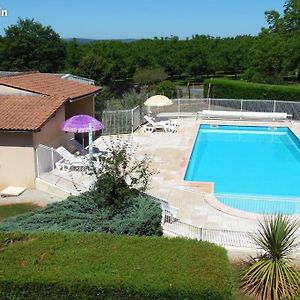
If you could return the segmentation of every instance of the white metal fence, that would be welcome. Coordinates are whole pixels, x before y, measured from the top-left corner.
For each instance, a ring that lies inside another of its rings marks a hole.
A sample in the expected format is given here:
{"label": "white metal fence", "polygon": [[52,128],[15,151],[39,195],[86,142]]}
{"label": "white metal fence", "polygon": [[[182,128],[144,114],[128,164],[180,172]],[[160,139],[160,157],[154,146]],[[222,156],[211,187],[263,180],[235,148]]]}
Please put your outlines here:
{"label": "white metal fence", "polygon": [[56,167],[55,163],[63,158],[58,154],[54,148],[39,144],[36,150],[37,172],[38,178],[51,185],[57,187],[61,189],[67,193],[76,195],[84,191],[88,190],[91,180],[88,175],[77,172],[73,172],[62,174]]}
{"label": "white metal fence", "polygon": [[255,248],[257,247],[253,241],[252,237],[254,233],[238,231],[223,230],[211,229],[207,229],[191,225],[178,220],[171,223],[165,223],[163,226],[165,233],[175,234],[174,235],[198,240],[199,241],[207,241],[222,246],[238,247],[247,248]]}
{"label": "white metal fence", "polygon": [[294,115],[293,116],[293,119],[300,120],[300,102],[291,101],[269,100],[246,100],[242,99],[238,100],[234,99],[207,99],[208,109],[215,110],[229,110],[244,111],[267,112],[282,112]]}
{"label": "white metal fence", "polygon": [[[174,211],[167,201],[162,200],[152,196],[146,195],[155,201],[161,204],[162,211],[163,217],[163,227],[164,233],[176,236],[183,237],[191,239],[195,239],[199,241],[207,241],[222,246],[226,247],[249,248],[254,249],[258,249],[258,245],[254,242],[254,238],[258,232],[250,232],[229,230],[213,229],[209,229],[192,225],[184,222],[177,218],[172,215],[172,211]],[[296,253],[300,251],[300,232],[296,232],[298,246],[295,249]],[[178,214],[178,208],[175,213]]]}
{"label": "white metal fence", "polygon": [[210,98],[204,99],[198,98],[200,99],[173,99],[173,105],[165,107],[158,109],[153,108],[152,111],[162,117],[190,117],[197,114],[197,112],[201,112],[203,110],[219,110],[242,111],[265,112],[284,112],[293,115],[293,119],[300,120],[300,102],[291,101],[269,100],[256,100],[234,99],[220,99]]}
{"label": "white metal fence", "polygon": [[[266,112],[284,112],[293,115],[293,119],[300,120],[300,102],[290,101],[268,100],[254,100],[234,99],[196,98],[192,99],[182,98],[177,99],[172,99],[173,103],[172,105],[164,107],[150,107],[151,112],[159,118],[175,118],[196,117],[198,112],[205,110],[220,110]],[[135,108],[127,110],[116,110],[104,111],[101,113],[96,113],[96,117],[102,121],[105,127],[101,133],[105,135],[124,134],[132,133],[144,123],[143,115],[148,110],[144,107],[137,106]]]}
{"label": "white metal fence", "polygon": [[150,195],[145,195],[156,202],[161,204],[162,211],[163,229],[165,233],[177,236],[184,237],[201,241],[207,241],[223,246],[241,247],[248,248],[257,248],[253,241],[252,237],[254,233],[239,231],[224,230],[214,229],[208,229],[201,227],[195,226],[181,221],[177,216],[179,209],[170,205],[167,201],[160,199]]}
{"label": "white metal fence", "polygon": [[104,129],[102,131],[102,135],[108,135],[125,134],[132,133],[142,124],[143,120],[143,114],[142,110],[140,106],[136,106],[135,108],[126,110],[109,110],[111,111],[106,110],[101,113],[96,114],[96,117],[101,120],[104,125]]}

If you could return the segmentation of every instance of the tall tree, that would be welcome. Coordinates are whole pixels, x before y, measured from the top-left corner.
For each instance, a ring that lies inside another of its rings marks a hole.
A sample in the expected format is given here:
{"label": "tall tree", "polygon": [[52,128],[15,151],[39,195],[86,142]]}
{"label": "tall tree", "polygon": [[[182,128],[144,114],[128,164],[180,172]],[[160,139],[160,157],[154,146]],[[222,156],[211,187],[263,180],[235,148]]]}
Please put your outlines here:
{"label": "tall tree", "polygon": [[300,29],[300,1],[298,0],[287,0],[284,6],[284,18],[283,16],[284,26],[286,31],[299,31]]}
{"label": "tall tree", "polygon": [[67,51],[66,68],[71,71],[69,72],[74,72],[75,70],[78,66],[81,60],[82,56],[82,52],[80,47],[77,41],[78,40],[74,38],[68,43],[66,49]]}
{"label": "tall tree", "polygon": [[78,74],[78,75],[93,79],[97,81],[102,83],[106,78],[108,66],[107,62],[104,58],[93,53],[90,53],[85,56],[84,56],[75,72]]}
{"label": "tall tree", "polygon": [[287,0],[284,5],[284,12],[282,16],[278,12],[273,10],[265,13],[268,25],[268,28],[264,28],[259,36],[259,38],[251,50],[252,57],[250,67],[247,73],[251,70],[252,77],[249,79],[260,78],[256,81],[271,82],[278,82],[285,75],[297,75],[299,82],[300,80],[300,71],[299,73],[300,64],[300,0]]}
{"label": "tall tree", "polygon": [[55,72],[63,67],[66,55],[65,45],[60,38],[59,34],[54,31],[50,26],[44,26],[33,19],[19,19],[16,25],[12,25],[5,29],[5,34],[2,40],[1,54],[1,65],[2,69],[14,71],[22,71],[37,70],[43,72]]}

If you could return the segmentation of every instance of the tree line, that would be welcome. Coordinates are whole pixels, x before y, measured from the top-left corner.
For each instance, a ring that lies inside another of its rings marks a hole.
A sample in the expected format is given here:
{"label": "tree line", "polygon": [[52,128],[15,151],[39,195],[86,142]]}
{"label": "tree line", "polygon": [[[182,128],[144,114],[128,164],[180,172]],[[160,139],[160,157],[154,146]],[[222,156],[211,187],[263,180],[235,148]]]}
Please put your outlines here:
{"label": "tree line", "polygon": [[118,80],[126,80],[134,78],[141,78],[137,74],[152,73],[156,70],[164,70],[158,73],[158,78],[167,76],[172,79],[189,77],[196,78],[203,76],[222,76],[227,74],[242,77],[247,80],[255,82],[280,83],[287,77],[300,79],[299,67],[300,63],[300,0],[287,0],[284,5],[284,12],[282,16],[276,11],[270,11],[266,12],[267,27],[262,29],[257,36],[246,35],[229,38],[222,38],[203,35],[195,35],[182,41],[176,36],[149,39],[143,39],[130,42],[114,41],[97,41],[84,44],[79,44],[75,38],[68,42],[64,40],[49,26],[45,26],[33,20],[27,19],[20,19],[17,24],[12,25],[5,29],[5,34],[0,39],[0,66],[2,70],[17,71],[38,70],[42,72],[67,72],[91,78],[102,84]]}

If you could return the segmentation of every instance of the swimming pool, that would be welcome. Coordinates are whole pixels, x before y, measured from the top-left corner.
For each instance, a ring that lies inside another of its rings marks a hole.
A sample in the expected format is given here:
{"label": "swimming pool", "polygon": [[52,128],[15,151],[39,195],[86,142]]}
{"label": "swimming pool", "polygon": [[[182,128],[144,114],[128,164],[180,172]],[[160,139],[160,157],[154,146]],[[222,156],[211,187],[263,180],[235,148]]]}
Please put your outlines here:
{"label": "swimming pool", "polygon": [[237,126],[215,125],[201,125],[198,132],[185,176],[185,181],[214,182],[214,191],[219,201],[231,207],[255,213],[271,214],[280,212],[286,214],[300,213],[300,188],[300,141],[289,128],[285,127]]}

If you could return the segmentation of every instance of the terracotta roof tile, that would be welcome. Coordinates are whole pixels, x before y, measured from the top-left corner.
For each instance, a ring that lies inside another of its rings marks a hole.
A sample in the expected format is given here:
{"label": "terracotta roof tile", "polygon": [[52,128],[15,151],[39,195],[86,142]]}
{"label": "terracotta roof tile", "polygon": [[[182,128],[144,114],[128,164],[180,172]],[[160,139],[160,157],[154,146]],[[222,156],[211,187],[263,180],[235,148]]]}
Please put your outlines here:
{"label": "terracotta roof tile", "polygon": [[0,77],[0,84],[33,92],[46,95],[55,95],[64,96],[68,98],[73,99],[100,91],[101,87],[86,84],[65,79],[55,76],[43,73],[25,73],[4,77]]}
{"label": "terracotta roof tile", "polygon": [[3,77],[0,78],[0,85],[5,85],[11,87],[36,93],[41,95],[33,96],[18,96],[14,95],[8,96],[0,96],[0,130],[39,130],[47,121],[66,101],[77,98],[96,93],[102,89],[100,87],[86,84],[65,79],[52,75],[40,73],[29,73]]}
{"label": "terracotta roof tile", "polygon": [[0,96],[0,129],[5,130],[28,130],[32,131],[37,130],[43,126],[47,121],[62,105],[66,99],[65,97],[51,96]]}

